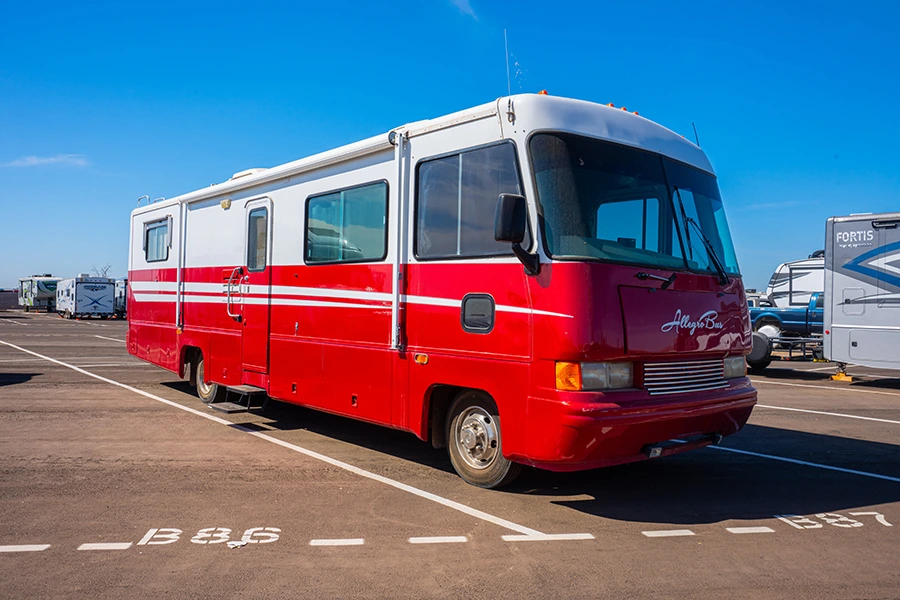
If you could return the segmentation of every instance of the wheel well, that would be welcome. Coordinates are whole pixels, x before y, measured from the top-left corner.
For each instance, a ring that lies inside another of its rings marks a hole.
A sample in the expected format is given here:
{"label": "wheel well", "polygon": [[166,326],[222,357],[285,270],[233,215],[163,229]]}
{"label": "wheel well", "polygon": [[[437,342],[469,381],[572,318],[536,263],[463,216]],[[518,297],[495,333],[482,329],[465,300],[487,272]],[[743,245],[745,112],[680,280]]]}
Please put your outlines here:
{"label": "wheel well", "polygon": [[181,363],[180,376],[184,377],[185,371],[185,367],[190,367],[189,375],[191,385],[196,385],[196,364],[202,356],[202,352],[199,348],[191,346],[186,346],[182,348],[182,358]]}
{"label": "wheel well", "polygon": [[777,318],[769,316],[770,317],[763,317],[757,320],[754,330],[758,331],[762,327],[766,325],[774,325],[781,329],[782,324]]}
{"label": "wheel well", "polygon": [[429,412],[428,428],[430,433],[430,440],[434,448],[444,448],[447,444],[445,426],[448,412],[453,401],[459,394],[465,391],[475,391],[483,393],[496,405],[496,403],[491,395],[482,389],[440,384],[436,384],[430,388],[430,393],[428,402]]}

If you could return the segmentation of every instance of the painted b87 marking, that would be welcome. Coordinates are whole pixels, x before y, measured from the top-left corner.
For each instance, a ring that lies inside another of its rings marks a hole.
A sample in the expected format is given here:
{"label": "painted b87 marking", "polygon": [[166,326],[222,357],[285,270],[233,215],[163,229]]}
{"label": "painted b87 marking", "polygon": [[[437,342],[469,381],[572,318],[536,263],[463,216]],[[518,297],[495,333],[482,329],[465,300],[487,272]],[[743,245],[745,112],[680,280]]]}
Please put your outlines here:
{"label": "painted b87 marking", "polygon": [[[857,528],[865,526],[861,521],[849,518],[837,513],[819,513],[814,516],[827,524],[837,527],[846,528]],[[775,517],[797,529],[820,529],[824,527],[822,523],[815,520],[811,517],[785,514],[786,515],[775,515]],[[894,527],[887,520],[883,514],[873,511],[867,511],[863,512],[850,512],[849,515],[854,516],[870,516],[874,517],[876,522],[886,527]]]}

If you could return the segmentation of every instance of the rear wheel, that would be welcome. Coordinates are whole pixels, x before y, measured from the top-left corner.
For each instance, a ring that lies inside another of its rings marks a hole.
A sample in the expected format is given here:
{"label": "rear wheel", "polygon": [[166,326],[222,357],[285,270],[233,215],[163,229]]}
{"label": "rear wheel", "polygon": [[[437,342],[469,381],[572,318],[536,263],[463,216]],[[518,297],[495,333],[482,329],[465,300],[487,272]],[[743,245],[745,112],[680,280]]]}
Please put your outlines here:
{"label": "rear wheel", "polygon": [[491,489],[497,488],[510,484],[521,472],[524,466],[512,462],[503,457],[499,414],[495,404],[486,394],[476,391],[464,391],[458,395],[451,406],[447,420],[447,434],[448,450],[453,467],[463,480],[475,486]]}
{"label": "rear wheel", "polygon": [[205,376],[205,362],[202,356],[198,360],[196,367],[196,387],[199,398],[205,403],[210,403],[222,401],[224,399],[225,391],[224,387],[212,382],[207,382]]}

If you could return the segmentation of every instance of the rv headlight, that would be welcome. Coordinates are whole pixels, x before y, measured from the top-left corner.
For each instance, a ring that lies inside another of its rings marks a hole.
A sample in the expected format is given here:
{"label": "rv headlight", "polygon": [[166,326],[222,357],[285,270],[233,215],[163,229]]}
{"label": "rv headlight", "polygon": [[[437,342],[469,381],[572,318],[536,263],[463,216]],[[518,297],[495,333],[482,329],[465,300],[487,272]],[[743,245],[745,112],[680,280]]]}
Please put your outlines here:
{"label": "rv headlight", "polygon": [[724,358],[724,378],[728,379],[742,377],[746,376],[747,372],[747,365],[744,355],[728,357]]}
{"label": "rv headlight", "polygon": [[562,390],[608,390],[629,388],[633,387],[633,375],[632,364],[627,362],[572,363],[568,362],[556,362],[556,388]]}

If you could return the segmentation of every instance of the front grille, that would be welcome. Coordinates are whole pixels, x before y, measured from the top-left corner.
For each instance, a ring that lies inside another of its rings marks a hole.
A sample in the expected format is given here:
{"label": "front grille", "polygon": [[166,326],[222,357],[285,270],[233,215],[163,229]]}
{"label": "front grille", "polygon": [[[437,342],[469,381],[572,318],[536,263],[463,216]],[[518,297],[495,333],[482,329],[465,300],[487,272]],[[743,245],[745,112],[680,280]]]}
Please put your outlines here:
{"label": "front grille", "polygon": [[712,360],[689,361],[683,362],[649,363],[644,365],[643,385],[651,395],[679,394],[725,388],[728,385],[724,377],[724,365],[722,359]]}

